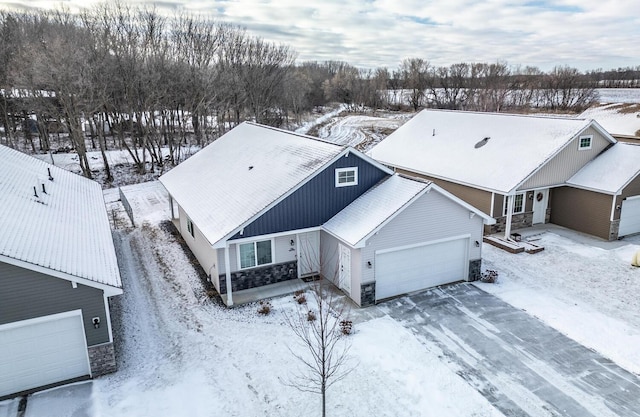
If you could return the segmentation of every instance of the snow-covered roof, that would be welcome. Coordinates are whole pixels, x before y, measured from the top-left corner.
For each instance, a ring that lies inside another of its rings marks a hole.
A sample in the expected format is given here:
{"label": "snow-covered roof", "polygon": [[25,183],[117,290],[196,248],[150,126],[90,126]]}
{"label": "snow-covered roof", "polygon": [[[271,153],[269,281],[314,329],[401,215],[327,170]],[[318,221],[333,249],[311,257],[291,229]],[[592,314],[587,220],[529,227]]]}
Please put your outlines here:
{"label": "snow-covered roof", "polygon": [[578,116],[578,118],[586,118],[595,120],[609,132],[614,135],[634,137],[640,136],[640,108],[640,104],[620,103],[615,103],[591,107]]}
{"label": "snow-covered roof", "polygon": [[424,181],[405,177],[397,174],[388,177],[366,192],[323,225],[323,229],[345,242],[354,247],[358,247],[365,243],[366,239],[377,231],[410,205],[414,201],[430,189],[434,189],[454,202],[463,206],[483,218],[487,224],[496,223],[494,219],[451,194],[429,181]]}
{"label": "snow-covered roof", "polygon": [[186,214],[199,228],[210,244],[216,244],[311,178],[324,166],[348,150],[346,146],[340,146],[295,133],[246,122],[236,127],[160,178],[163,185],[184,210]]}
{"label": "snow-covered roof", "polygon": [[324,224],[323,228],[328,232],[354,247],[366,237],[407,206],[409,202],[424,192],[431,183],[405,178],[396,174],[387,178],[366,192]]}
{"label": "snow-covered roof", "polygon": [[105,291],[112,295],[122,292],[108,287],[122,288],[122,286],[109,222],[101,188],[98,183],[4,146],[0,147],[0,261],[10,263],[90,285],[106,286]]}
{"label": "snow-covered roof", "polygon": [[506,194],[512,191],[565,146],[577,135],[592,124],[597,127],[591,120],[570,118],[526,116],[509,114],[435,110],[423,110],[371,150],[368,154],[382,163],[479,188]]}
{"label": "snow-covered roof", "polygon": [[621,193],[623,189],[626,185],[640,174],[640,145],[622,142],[618,142],[587,164],[572,177],[567,182],[568,185],[615,195]]}

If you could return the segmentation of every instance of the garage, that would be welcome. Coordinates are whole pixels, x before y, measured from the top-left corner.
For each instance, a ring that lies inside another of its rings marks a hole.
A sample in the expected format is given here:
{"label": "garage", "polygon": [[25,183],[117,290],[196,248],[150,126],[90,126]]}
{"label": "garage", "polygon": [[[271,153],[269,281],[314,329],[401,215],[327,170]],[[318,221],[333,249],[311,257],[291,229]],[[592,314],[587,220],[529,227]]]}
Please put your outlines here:
{"label": "garage", "polygon": [[376,300],[383,299],[402,294],[466,279],[468,264],[468,237],[442,241],[430,242],[404,247],[376,251],[375,259]]}
{"label": "garage", "polygon": [[631,197],[627,197],[622,203],[618,236],[620,237],[636,233],[640,233],[640,196],[635,196]]}
{"label": "garage", "polygon": [[40,318],[16,322],[0,326],[0,376],[0,397],[18,392],[84,376],[90,375],[90,369],[85,336],[80,311],[73,311]]}

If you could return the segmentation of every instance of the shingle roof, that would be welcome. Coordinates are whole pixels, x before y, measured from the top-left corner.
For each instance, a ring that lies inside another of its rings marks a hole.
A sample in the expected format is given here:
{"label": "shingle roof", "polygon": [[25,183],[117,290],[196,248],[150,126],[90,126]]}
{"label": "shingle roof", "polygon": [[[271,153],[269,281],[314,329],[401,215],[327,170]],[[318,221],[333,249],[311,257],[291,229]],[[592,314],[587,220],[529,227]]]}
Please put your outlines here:
{"label": "shingle roof", "polygon": [[587,164],[566,182],[570,185],[595,191],[599,191],[615,195],[621,193],[623,189],[626,185],[640,174],[640,145],[622,142],[618,142]]}
{"label": "shingle roof", "polygon": [[590,120],[570,118],[525,116],[508,114],[434,110],[424,110],[389,136],[370,151],[370,156],[381,162],[395,167],[408,169],[436,177],[505,194],[513,190],[538,168],[565,146],[573,137],[594,123]]}
{"label": "shingle roof", "polygon": [[[117,288],[122,286],[112,237],[101,188],[97,183],[4,146],[0,146],[0,253],[7,261],[19,261],[68,275],[70,280],[75,277]],[[49,180],[49,170],[53,179]],[[42,191],[43,183],[46,191]]]}
{"label": "shingle roof", "polygon": [[244,122],[161,177],[161,182],[211,244],[217,243],[292,190],[317,173],[319,169],[344,152],[347,148],[291,132]]}

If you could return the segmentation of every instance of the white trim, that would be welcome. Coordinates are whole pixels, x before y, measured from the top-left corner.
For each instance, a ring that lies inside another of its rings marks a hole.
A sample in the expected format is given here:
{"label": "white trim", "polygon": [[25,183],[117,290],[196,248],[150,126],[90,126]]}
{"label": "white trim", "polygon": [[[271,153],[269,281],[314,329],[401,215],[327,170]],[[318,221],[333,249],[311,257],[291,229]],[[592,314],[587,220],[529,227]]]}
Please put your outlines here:
{"label": "white trim", "polygon": [[[516,193],[508,197],[512,197],[510,206],[511,205],[510,209],[511,214],[521,214],[525,212],[526,206],[526,194],[529,192],[516,192]],[[518,195],[522,195],[522,210],[520,211],[514,211],[515,207],[515,199]],[[507,212],[508,208],[506,206],[508,202],[506,200],[503,202],[503,206],[502,217],[503,217],[507,216]],[[507,197],[509,196],[504,196]]]}
{"label": "white trim", "polygon": [[[582,151],[583,150],[588,150],[592,149],[593,145],[594,137],[593,133],[588,135],[582,135],[578,137],[578,150]],[[583,147],[582,144],[582,140],[584,139],[589,139],[589,145]]]}
{"label": "white trim", "polygon": [[225,265],[225,272],[226,284],[227,306],[233,306],[232,288],[231,277],[230,264],[229,249],[229,245],[227,241],[224,249]]}
{"label": "white trim", "polygon": [[296,239],[296,253],[295,257],[298,264],[297,273],[297,278],[300,279],[301,277],[301,268],[299,265],[301,261],[300,258],[300,244],[299,233],[295,233]]}
{"label": "white trim", "polygon": [[92,378],[91,368],[91,364],[88,351],[88,346],[85,329],[82,311],[81,309],[77,309],[64,312],[18,321],[0,325],[0,332],[7,330],[43,323],[76,316],[80,319],[80,326],[82,333],[84,344],[85,359],[88,365],[89,374]]}
{"label": "white trim", "polygon": [[101,283],[84,278],[75,276],[59,271],[51,269],[13,258],[4,255],[0,255],[0,261],[11,265],[26,269],[56,278],[57,278],[69,281],[75,281],[83,285],[103,290],[107,296],[121,295],[123,292],[122,288],[106,284]]}
{"label": "white trim", "polygon": [[625,197],[623,200],[623,201],[626,200],[632,201],[633,200],[640,199],[640,195],[636,195],[634,196]]}
{"label": "white trim", "polygon": [[109,338],[109,342],[113,344],[113,339],[112,328],[110,312],[107,297],[103,292],[103,295],[105,311],[107,326]]}
{"label": "white trim", "polygon": [[[261,236],[256,236],[252,240],[236,244],[236,255],[237,265],[238,271],[251,269],[259,267],[271,265],[275,264],[275,243],[273,238],[264,238]],[[254,259],[256,264],[252,266],[243,268],[241,265],[240,252],[240,245],[246,245],[250,243],[253,243],[254,247]],[[258,264],[257,255],[257,242],[263,242],[265,241],[269,241],[271,246],[271,262],[262,264]]]}
{"label": "white trim", "polygon": [[[339,188],[342,187],[354,186],[358,185],[358,168],[357,166],[351,167],[335,168],[335,187]],[[346,172],[353,172],[354,181],[341,183],[339,180],[340,174]]]}
{"label": "white trim", "polygon": [[[387,249],[376,250],[373,255],[381,254],[409,249],[418,247],[425,246],[442,243],[450,241],[465,239],[470,239],[472,234],[464,234],[451,237],[433,240],[432,241],[422,242],[414,244],[399,246]],[[468,244],[467,246],[467,253],[468,251]],[[468,259],[468,252],[467,257]]]}
{"label": "white trim", "polygon": [[611,222],[614,221],[616,204],[616,197],[618,197],[614,195],[613,197],[612,195],[612,205],[610,215],[610,220]]}
{"label": "white trim", "polygon": [[508,203],[506,218],[507,216],[505,227],[505,237],[507,240],[510,239],[512,223],[513,212],[514,204],[514,200],[513,195],[506,195],[505,198],[507,198],[507,205]]}
{"label": "white trim", "polygon": [[[291,230],[283,232],[274,233],[249,237],[245,238],[229,240],[228,242],[232,244],[239,244],[254,241],[259,238],[263,240],[272,239],[284,236],[288,236],[300,233],[305,233],[322,230],[322,226],[317,226],[315,227],[301,229]],[[218,242],[217,244],[212,246],[214,248],[224,248],[224,242]]]}

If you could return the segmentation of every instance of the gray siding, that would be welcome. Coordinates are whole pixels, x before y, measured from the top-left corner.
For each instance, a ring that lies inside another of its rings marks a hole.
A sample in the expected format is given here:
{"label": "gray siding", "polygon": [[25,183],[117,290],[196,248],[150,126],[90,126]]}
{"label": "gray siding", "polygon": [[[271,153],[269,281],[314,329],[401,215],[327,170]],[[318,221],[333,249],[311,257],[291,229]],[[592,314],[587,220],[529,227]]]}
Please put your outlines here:
{"label": "gray siding", "polygon": [[[250,224],[244,227],[243,234],[237,234],[231,238],[236,239],[320,226],[389,174],[354,154],[350,153],[347,157],[342,157],[326,168],[312,179]],[[335,168],[358,167],[358,185],[342,187],[335,187]]]}
{"label": "gray siding", "polygon": [[[98,289],[78,284],[76,289],[72,288],[71,282],[0,262],[0,325],[78,309],[82,309],[86,337],[88,346],[109,342],[107,319],[104,304],[103,291]],[[92,317],[100,317],[101,323],[100,328],[95,329],[91,321]]]}
{"label": "gray siding", "polygon": [[432,177],[401,169],[397,169],[396,172],[406,175],[426,179],[431,181],[452,194],[475,207],[485,213],[490,215],[492,193],[487,191]]}
{"label": "gray siding", "polygon": [[375,267],[367,268],[366,261],[374,262],[375,251],[453,237],[460,235],[470,235],[469,244],[469,260],[481,259],[481,244],[476,247],[475,242],[482,243],[483,221],[481,217],[477,215],[470,218],[470,211],[454,202],[436,191],[432,191],[421,197],[368,240],[366,247],[361,249],[361,259],[362,283],[370,282],[375,280]]}
{"label": "gray siding", "polygon": [[550,222],[556,224],[596,236],[597,236],[609,241],[611,225],[610,216],[613,200],[613,196],[570,187],[560,187],[553,189],[551,196],[551,215]]}
{"label": "gray siding", "polygon": [[[565,182],[587,163],[593,159],[611,144],[608,140],[597,131],[591,127],[586,129],[578,135],[562,150],[549,161],[537,172],[530,177],[519,189],[524,190],[559,185]],[[588,150],[578,150],[579,136],[593,135],[592,147]]]}

